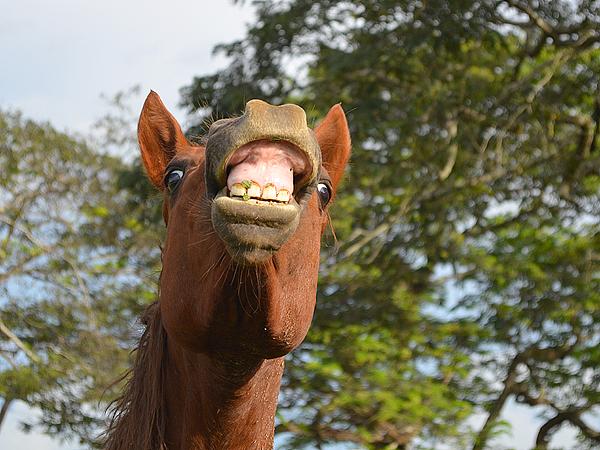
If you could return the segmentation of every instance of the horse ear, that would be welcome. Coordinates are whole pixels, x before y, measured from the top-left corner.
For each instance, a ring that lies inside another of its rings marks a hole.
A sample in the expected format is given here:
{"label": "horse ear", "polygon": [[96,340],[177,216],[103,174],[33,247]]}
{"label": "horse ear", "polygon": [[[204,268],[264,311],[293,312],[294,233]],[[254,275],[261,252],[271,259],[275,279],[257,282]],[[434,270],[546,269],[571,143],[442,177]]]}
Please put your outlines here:
{"label": "horse ear", "polygon": [[178,151],[189,145],[178,122],[166,108],[156,91],[151,91],[145,100],[138,124],[138,139],[145,168],[151,182],[159,189],[164,189],[163,180],[165,167]]}
{"label": "horse ear", "polygon": [[331,178],[332,186],[335,192],[342,177],[350,155],[351,145],[351,140],[348,126],[345,114],[339,103],[331,108],[326,116],[315,130],[316,137],[322,152],[322,164],[327,171]]}

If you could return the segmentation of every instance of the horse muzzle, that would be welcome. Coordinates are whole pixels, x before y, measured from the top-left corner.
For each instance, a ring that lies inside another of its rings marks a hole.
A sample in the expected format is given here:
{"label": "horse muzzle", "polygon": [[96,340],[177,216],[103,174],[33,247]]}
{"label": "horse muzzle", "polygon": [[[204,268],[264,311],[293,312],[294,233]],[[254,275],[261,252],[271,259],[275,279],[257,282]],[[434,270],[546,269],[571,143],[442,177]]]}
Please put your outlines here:
{"label": "horse muzzle", "polygon": [[296,105],[273,106],[259,100],[250,100],[243,115],[237,118],[219,120],[212,125],[209,131],[206,149],[206,176],[207,193],[213,201],[211,213],[213,225],[234,260],[246,264],[260,264],[272,256],[294,233],[298,225],[303,208],[315,189],[321,165],[321,152],[313,131],[308,127],[304,110]]}

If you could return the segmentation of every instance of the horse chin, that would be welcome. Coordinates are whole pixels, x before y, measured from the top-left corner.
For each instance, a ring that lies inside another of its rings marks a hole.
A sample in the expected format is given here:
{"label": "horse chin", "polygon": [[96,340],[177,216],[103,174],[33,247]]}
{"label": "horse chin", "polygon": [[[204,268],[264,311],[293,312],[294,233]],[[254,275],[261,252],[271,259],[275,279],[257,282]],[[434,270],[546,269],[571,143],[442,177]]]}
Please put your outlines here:
{"label": "horse chin", "polygon": [[211,215],[214,228],[224,243],[233,260],[243,265],[259,265],[267,262],[294,233],[298,225],[302,207],[293,199],[288,204],[282,204],[252,199],[246,200],[228,197],[226,187],[212,200]]}

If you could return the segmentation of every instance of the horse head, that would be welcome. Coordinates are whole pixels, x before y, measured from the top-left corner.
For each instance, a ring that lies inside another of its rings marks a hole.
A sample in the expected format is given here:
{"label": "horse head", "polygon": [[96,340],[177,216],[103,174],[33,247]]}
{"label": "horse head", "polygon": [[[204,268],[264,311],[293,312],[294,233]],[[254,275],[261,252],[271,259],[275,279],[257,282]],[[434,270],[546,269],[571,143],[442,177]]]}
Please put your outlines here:
{"label": "horse head", "polygon": [[339,105],[334,106],[314,131],[308,127],[304,110],[296,105],[273,106],[260,100],[249,100],[242,116],[215,121],[211,126],[204,145],[194,145],[187,140],[175,118],[169,113],[156,93],[151,92],[145,102],[139,122],[138,135],[143,159],[150,181],[164,192],[163,216],[167,227],[160,287],[161,315],[167,334],[181,344],[196,351],[245,353],[267,358],[282,356],[299,344],[307,333],[315,305],[321,236],[328,221],[328,207],[335,194],[350,153],[350,138],[344,112]]}

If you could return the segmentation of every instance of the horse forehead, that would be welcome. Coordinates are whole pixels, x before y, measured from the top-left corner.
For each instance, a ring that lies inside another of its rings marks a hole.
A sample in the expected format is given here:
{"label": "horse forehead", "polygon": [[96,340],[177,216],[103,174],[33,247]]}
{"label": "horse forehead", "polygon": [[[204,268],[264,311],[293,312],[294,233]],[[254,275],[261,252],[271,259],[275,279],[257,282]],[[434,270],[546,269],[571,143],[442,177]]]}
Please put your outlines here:
{"label": "horse forehead", "polygon": [[185,148],[178,151],[175,158],[180,159],[188,159],[197,164],[203,162],[205,158],[205,146],[190,146]]}

